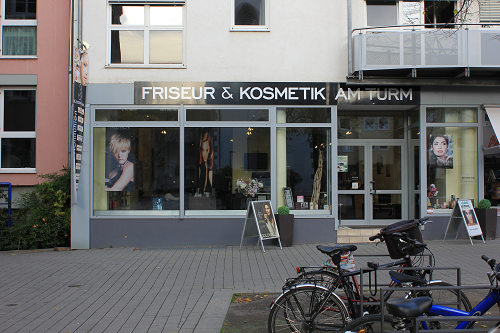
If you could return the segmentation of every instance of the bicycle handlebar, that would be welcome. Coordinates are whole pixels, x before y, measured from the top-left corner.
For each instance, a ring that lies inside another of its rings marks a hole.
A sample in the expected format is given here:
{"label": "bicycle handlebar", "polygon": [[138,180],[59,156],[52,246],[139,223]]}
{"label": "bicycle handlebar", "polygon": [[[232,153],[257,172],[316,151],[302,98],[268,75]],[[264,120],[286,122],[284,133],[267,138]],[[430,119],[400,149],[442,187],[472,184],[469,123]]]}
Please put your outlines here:
{"label": "bicycle handlebar", "polygon": [[498,264],[496,263],[496,259],[490,258],[485,255],[482,255],[481,258],[486,262],[487,262],[491,269],[493,270],[494,276],[496,279],[496,280],[500,281],[500,263]]}

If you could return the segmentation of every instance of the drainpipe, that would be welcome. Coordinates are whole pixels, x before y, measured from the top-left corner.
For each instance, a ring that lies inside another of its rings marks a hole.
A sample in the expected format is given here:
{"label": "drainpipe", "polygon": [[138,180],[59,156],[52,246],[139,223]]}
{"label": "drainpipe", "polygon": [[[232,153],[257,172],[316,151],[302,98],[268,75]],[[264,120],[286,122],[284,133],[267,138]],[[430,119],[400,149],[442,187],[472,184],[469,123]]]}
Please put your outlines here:
{"label": "drainpipe", "polygon": [[347,24],[348,34],[348,76],[351,77],[353,72],[352,67],[352,16],[352,0],[347,0],[347,13],[348,17],[347,20],[348,26]]}

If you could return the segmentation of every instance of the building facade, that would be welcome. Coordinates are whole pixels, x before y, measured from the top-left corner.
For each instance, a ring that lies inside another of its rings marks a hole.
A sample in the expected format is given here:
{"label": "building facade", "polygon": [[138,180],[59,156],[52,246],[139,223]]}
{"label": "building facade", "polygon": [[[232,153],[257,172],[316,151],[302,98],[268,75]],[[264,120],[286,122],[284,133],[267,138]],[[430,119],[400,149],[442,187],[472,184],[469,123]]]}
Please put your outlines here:
{"label": "building facade", "polygon": [[8,0],[1,2],[0,31],[1,48],[0,57],[0,176],[1,182],[12,184],[15,198],[18,193],[26,190],[40,181],[37,176],[58,171],[69,164],[68,153],[68,135],[69,79],[68,68],[70,60],[70,6],[68,1],[52,0],[41,2],[34,0],[17,1]]}
{"label": "building facade", "polygon": [[[344,3],[320,0],[307,5],[283,0],[206,2],[199,0],[173,1],[85,1],[80,7],[82,40],[89,45],[89,66],[86,93],[84,137],[78,192],[72,211],[72,248],[120,246],[160,247],[237,245],[241,242],[247,210],[252,200],[270,200],[274,210],[287,203],[295,216],[294,243],[336,242],[338,227],[377,228],[397,221],[431,214],[436,222],[428,233],[438,238],[444,234],[454,198],[480,199],[493,193],[483,179],[491,168],[496,180],[498,143],[485,153],[483,140],[496,141],[487,111],[494,112],[500,100],[496,90],[500,60],[488,51],[497,46],[487,38],[496,30],[475,25],[468,36],[461,31],[426,28],[427,19],[413,2],[398,1],[381,3],[360,0]],[[380,31],[374,18],[387,16],[386,25],[404,25]],[[467,57],[473,51],[485,53],[484,60],[477,64]],[[432,24],[445,17],[446,8],[435,8]],[[419,28],[408,30],[409,23],[402,19],[409,16],[420,20]],[[442,140],[440,149],[431,149],[436,139]],[[438,194],[427,197],[432,183]]]}

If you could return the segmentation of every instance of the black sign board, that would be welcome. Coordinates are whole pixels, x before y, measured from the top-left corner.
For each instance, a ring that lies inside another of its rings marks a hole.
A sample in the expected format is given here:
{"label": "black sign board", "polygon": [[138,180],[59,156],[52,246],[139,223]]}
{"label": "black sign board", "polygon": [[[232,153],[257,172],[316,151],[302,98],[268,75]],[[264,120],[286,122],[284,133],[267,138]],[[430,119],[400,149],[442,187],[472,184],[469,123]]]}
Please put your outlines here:
{"label": "black sign board", "polygon": [[351,104],[374,105],[420,105],[420,92],[418,87],[402,86],[381,86],[369,87],[330,82],[134,82],[134,103],[148,105],[168,104],[205,105],[223,105],[227,104],[246,105],[324,105]]}

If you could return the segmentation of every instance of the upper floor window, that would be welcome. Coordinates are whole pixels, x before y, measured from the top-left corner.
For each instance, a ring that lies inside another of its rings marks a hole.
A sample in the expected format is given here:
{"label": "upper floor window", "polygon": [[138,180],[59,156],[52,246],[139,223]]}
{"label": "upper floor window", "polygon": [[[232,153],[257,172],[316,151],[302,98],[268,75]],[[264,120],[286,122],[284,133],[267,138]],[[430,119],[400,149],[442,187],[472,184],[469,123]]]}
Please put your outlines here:
{"label": "upper floor window", "polygon": [[233,5],[233,17],[232,30],[238,31],[247,30],[252,31],[260,30],[269,31],[268,14],[268,2],[271,0],[234,0]]}
{"label": "upper floor window", "polygon": [[2,56],[29,56],[36,55],[37,39],[37,0],[7,0],[3,2],[2,13],[4,14],[0,17],[2,48]]}
{"label": "upper floor window", "polygon": [[164,65],[183,66],[184,62],[184,8],[184,1],[147,1],[139,1],[130,5],[123,5],[117,0],[110,0],[110,64]]}
{"label": "upper floor window", "polygon": [[0,166],[1,169],[14,168],[35,168],[36,156],[36,91],[32,89],[20,90],[8,89],[0,90],[0,149],[1,153]]}
{"label": "upper floor window", "polygon": [[390,1],[366,0],[367,12],[367,26],[378,27],[401,25],[415,25],[415,28],[421,28],[423,23],[427,24],[426,28],[443,27],[449,28],[453,26],[444,26],[441,24],[446,24],[453,23],[454,19],[455,1]]}

